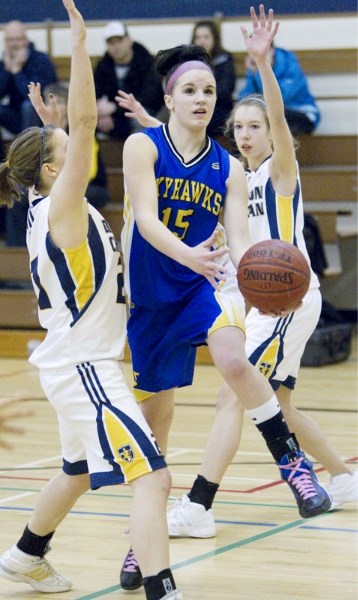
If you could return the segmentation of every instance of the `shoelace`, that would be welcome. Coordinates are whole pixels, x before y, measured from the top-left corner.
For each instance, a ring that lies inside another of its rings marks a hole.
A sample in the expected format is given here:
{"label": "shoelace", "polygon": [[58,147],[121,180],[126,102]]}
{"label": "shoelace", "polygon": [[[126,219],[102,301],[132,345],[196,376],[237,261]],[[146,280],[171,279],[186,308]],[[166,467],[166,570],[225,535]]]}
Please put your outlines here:
{"label": "shoelace", "polygon": [[[38,561],[32,563],[31,567],[27,573],[28,576],[40,581],[45,580],[53,579],[55,581],[62,581],[62,577],[46,559],[43,558]],[[36,576],[32,575],[36,573]]]}
{"label": "shoelace", "polygon": [[178,499],[170,509],[168,510],[167,515],[168,523],[173,522],[180,527],[185,526],[191,526],[193,523],[190,515],[185,512],[185,505],[183,505],[182,499]]}
{"label": "shoelace", "polygon": [[[290,470],[291,472],[288,477],[287,480],[291,485],[295,487],[304,500],[308,499],[317,495],[317,492],[313,484],[312,480],[312,476],[310,470],[306,468],[301,467],[304,457],[300,457],[295,460],[285,465],[278,465],[280,469],[286,470]],[[297,475],[297,473],[301,473],[301,475]]]}
{"label": "shoelace", "polygon": [[134,553],[132,549],[128,552],[128,554],[126,558],[125,563],[123,567],[123,571],[128,572],[134,573],[138,571],[139,566]]}
{"label": "shoelace", "polygon": [[183,500],[177,500],[173,506],[168,510],[167,515],[168,524],[177,527],[192,527],[195,523],[191,514],[185,510],[186,504],[183,504]]}
{"label": "shoelace", "polygon": [[177,499],[172,506],[169,507],[167,511],[167,516],[175,515],[181,508],[182,506],[182,499]]}

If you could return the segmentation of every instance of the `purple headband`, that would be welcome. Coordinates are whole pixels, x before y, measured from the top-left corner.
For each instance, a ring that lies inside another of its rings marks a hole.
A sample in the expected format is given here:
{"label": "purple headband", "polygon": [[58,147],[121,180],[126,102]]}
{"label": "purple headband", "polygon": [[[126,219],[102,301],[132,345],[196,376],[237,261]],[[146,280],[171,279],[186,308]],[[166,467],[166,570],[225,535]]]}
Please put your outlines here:
{"label": "purple headband", "polygon": [[170,94],[176,82],[181,75],[190,70],[198,69],[205,70],[212,74],[214,73],[211,68],[205,63],[201,61],[195,60],[191,60],[180,64],[172,73],[168,79],[165,90],[165,94]]}

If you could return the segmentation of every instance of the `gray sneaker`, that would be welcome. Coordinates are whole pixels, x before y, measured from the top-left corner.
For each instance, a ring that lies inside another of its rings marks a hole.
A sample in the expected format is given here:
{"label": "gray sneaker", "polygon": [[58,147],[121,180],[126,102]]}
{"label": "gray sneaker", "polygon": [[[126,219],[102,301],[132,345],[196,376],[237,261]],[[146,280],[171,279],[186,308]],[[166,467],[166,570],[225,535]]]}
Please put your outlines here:
{"label": "gray sneaker", "polygon": [[16,582],[23,582],[28,584],[34,589],[38,591],[48,593],[65,592],[71,589],[72,583],[66,578],[59,574],[45,558],[30,555],[21,551],[15,544],[0,557],[0,576],[6,579]]}

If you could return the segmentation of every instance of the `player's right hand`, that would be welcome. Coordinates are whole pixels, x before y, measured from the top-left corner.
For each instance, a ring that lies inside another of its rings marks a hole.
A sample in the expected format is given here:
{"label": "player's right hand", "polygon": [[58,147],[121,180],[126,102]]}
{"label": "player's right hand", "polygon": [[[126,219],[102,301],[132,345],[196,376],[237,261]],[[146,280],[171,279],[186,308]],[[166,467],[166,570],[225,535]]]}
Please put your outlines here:
{"label": "player's right hand", "polygon": [[189,249],[188,258],[186,265],[195,272],[204,276],[216,290],[219,290],[219,281],[224,280],[227,275],[227,269],[218,263],[217,259],[228,253],[229,251],[227,246],[223,246],[215,250],[212,249],[217,233],[215,229],[213,233],[208,239]]}

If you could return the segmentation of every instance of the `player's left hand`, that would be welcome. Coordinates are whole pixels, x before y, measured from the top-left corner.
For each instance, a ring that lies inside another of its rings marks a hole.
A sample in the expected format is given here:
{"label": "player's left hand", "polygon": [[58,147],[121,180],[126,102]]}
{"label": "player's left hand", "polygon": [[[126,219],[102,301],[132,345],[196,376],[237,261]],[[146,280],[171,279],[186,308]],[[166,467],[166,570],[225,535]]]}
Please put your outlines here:
{"label": "player's left hand", "polygon": [[257,64],[258,61],[265,60],[269,52],[271,44],[278,31],[279,26],[279,22],[273,23],[273,10],[269,8],[267,19],[265,12],[264,5],[260,3],[259,10],[259,16],[257,16],[254,8],[250,7],[250,15],[253,29],[250,35],[245,26],[241,26],[242,34],[247,48],[251,56]]}
{"label": "player's left hand", "polygon": [[49,101],[47,106],[44,102],[41,93],[41,84],[39,83],[30,82],[28,86],[28,96],[36,112],[42,121],[44,126],[49,125],[56,127],[60,127],[60,112],[58,108],[55,96],[53,94],[49,94]]}

